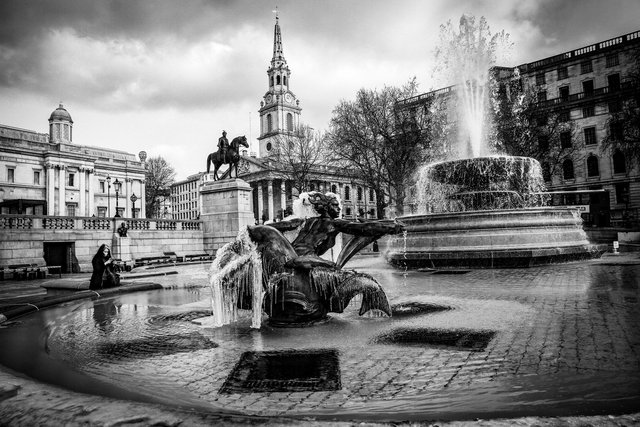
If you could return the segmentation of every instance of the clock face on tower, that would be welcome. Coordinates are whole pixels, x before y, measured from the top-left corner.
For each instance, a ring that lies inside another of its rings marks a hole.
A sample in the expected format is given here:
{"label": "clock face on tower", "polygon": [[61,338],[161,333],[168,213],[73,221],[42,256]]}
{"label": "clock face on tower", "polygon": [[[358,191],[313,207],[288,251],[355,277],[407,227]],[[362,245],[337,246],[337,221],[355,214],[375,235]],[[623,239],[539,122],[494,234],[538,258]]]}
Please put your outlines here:
{"label": "clock face on tower", "polygon": [[271,103],[272,99],[272,97],[270,94],[266,96],[266,101],[267,103]]}
{"label": "clock face on tower", "polygon": [[285,101],[289,103],[292,101],[292,97],[290,93],[287,93],[285,96]]}

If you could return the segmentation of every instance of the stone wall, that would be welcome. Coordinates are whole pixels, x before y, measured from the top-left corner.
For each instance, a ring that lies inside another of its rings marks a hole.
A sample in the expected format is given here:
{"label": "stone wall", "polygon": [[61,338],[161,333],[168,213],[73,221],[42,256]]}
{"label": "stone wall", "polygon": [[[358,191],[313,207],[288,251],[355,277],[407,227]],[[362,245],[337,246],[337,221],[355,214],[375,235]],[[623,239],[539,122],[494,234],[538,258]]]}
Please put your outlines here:
{"label": "stone wall", "polygon": [[15,215],[0,215],[0,266],[19,264],[36,264],[42,266],[46,265],[45,244],[64,244],[73,246],[73,272],[90,272],[92,258],[101,244],[105,243],[111,246],[116,235],[116,230],[123,221],[129,226],[128,235],[132,260],[143,257],[162,256],[164,252],[174,252],[179,256],[204,253],[202,225],[201,221],[172,221],[137,219],[123,219],[37,216]]}

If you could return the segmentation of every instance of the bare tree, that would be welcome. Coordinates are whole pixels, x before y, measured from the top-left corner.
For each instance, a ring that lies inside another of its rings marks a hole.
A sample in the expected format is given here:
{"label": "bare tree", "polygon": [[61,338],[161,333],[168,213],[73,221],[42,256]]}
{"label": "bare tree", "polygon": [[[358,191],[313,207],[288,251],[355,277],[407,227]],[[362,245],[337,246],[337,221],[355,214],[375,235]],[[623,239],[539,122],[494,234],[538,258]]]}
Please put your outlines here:
{"label": "bare tree", "polygon": [[419,103],[413,108],[400,106],[399,101],[409,99],[417,94],[417,82],[413,79],[401,87],[385,87],[380,90],[359,90],[354,101],[341,101],[333,110],[330,137],[337,157],[345,162],[353,174],[353,178],[360,180],[376,192],[377,216],[383,219],[387,205],[394,206],[398,215],[403,215],[406,192],[412,181],[414,173],[423,160],[425,147],[428,143],[429,124],[432,116],[426,113],[429,109],[427,104]]}
{"label": "bare tree", "polygon": [[580,152],[581,141],[575,138],[576,134],[575,127],[569,116],[569,110],[561,110],[547,106],[545,101],[539,99],[533,88],[524,85],[517,73],[514,78],[495,82],[492,99],[493,107],[493,122],[492,137],[497,151],[508,155],[533,157],[542,163],[545,180],[550,180],[552,176],[561,173],[564,160],[571,157],[575,161],[574,155]]}
{"label": "bare tree", "polygon": [[147,218],[153,218],[157,216],[159,207],[163,203],[171,196],[170,187],[175,180],[175,169],[163,158],[158,156],[149,158],[146,163],[146,172],[145,176],[146,180],[145,192],[146,206],[145,205]]}
{"label": "bare tree", "polygon": [[319,168],[326,163],[331,154],[326,136],[323,132],[315,130],[307,125],[301,125],[292,132],[279,135],[276,139],[269,157],[270,165],[275,176],[291,182],[292,188],[297,190],[298,194],[309,190],[309,180]]}

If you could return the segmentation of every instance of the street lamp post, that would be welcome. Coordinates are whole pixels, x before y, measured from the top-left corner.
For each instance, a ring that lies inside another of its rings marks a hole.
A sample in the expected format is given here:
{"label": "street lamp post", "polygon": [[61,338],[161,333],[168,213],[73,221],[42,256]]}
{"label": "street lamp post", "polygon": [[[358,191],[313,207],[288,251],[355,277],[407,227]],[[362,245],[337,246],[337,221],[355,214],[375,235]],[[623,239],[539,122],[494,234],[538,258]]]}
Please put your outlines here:
{"label": "street lamp post", "polygon": [[132,208],[131,217],[134,218],[135,218],[135,203],[137,200],[138,199],[134,192],[130,198],[130,199],[132,203]]}
{"label": "street lamp post", "polygon": [[116,178],[114,182],[115,193],[116,197],[116,212],[114,216],[115,217],[120,217],[118,206],[119,199],[120,181]]}
{"label": "street lamp post", "polygon": [[111,178],[108,174],[106,178],[107,183],[108,197],[108,208],[106,217],[110,217],[110,194],[111,182]]}

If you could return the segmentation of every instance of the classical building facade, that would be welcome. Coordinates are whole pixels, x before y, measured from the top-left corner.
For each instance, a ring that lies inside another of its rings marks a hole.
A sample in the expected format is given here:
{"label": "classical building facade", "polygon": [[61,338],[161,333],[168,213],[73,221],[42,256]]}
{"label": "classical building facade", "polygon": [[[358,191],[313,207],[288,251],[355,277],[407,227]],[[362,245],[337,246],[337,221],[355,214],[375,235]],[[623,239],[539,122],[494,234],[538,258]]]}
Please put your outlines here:
{"label": "classical building facade", "polygon": [[[637,72],[640,43],[639,31],[517,66],[522,84],[538,95],[536,106],[541,113],[554,112],[574,130],[560,133],[560,140],[564,148],[576,147],[563,158],[559,174],[546,174],[547,191],[558,193],[555,203],[581,205],[587,213],[583,216],[592,225],[617,225],[622,223],[624,218],[633,217],[637,222],[640,205],[640,165],[628,165],[622,153],[605,148],[602,141],[612,133],[610,119],[638,88],[629,78],[632,71]],[[400,107],[412,108],[436,97],[449,96],[457,90],[454,85],[401,101]],[[496,67],[498,75],[510,78],[512,68]],[[544,166],[546,159],[538,159]]]}
{"label": "classical building facade", "polygon": [[32,131],[0,124],[0,214],[18,214],[81,217],[145,217],[145,165],[132,154],[116,150],[80,145],[73,142],[73,120],[62,104],[52,112],[49,121],[49,134]]}

